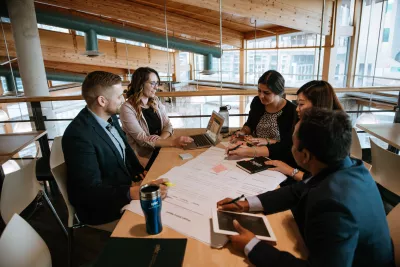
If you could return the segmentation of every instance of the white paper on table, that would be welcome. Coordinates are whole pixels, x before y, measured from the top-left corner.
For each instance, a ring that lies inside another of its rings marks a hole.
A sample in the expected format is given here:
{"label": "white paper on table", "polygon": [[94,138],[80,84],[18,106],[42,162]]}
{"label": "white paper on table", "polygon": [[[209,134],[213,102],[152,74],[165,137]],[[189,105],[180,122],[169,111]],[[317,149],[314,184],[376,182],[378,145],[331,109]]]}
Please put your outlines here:
{"label": "white paper on table", "polygon": [[[177,206],[171,204],[167,202],[168,196],[162,203],[162,209],[161,213],[163,226],[168,226],[181,233],[189,236],[207,244],[211,245],[212,247],[219,248],[223,247],[228,241],[226,235],[220,234],[215,233],[212,229],[212,224],[211,217],[200,215],[194,214],[191,212]],[[140,204],[140,200],[132,200],[130,204],[126,205],[123,209],[125,209],[140,215],[144,217]]]}
{"label": "white paper on table", "polygon": [[[243,194],[247,196],[257,195],[264,192],[274,190],[280,183],[286,179],[286,176],[276,171],[265,171],[254,174],[250,174],[236,167],[236,161],[225,159],[226,155],[224,149],[212,147],[195,158],[178,167],[173,168],[159,178],[167,178],[176,185],[169,188],[167,198],[163,201],[162,214],[162,220],[164,224],[179,232],[216,247],[220,247],[224,245],[227,240],[225,236],[217,234],[212,231],[212,225],[210,219],[212,216],[211,209],[215,207],[217,201],[227,197],[235,198]],[[127,209],[138,214],[143,214],[140,205],[139,201],[132,201],[131,204],[127,205]],[[212,169],[214,167],[221,164],[227,169],[216,174]]]}

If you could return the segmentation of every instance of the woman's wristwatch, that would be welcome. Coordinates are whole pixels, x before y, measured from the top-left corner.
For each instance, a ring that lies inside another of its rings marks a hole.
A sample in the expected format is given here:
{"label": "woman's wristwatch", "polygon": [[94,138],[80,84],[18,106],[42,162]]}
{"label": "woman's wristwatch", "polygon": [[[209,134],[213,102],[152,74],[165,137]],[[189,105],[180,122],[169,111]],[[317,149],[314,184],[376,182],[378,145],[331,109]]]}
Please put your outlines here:
{"label": "woman's wristwatch", "polygon": [[294,176],[300,171],[296,168],[294,168],[292,172],[291,177],[294,178]]}

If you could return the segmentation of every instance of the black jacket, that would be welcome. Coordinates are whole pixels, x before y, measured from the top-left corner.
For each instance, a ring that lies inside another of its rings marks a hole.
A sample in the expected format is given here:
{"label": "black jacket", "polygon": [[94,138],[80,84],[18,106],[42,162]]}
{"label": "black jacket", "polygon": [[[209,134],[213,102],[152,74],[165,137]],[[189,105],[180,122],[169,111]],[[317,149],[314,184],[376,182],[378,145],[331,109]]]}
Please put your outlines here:
{"label": "black jacket", "polygon": [[[296,110],[296,106],[291,102],[288,99],[286,104],[282,110],[282,114],[278,117],[277,121],[280,135],[280,141],[275,144],[269,145],[268,148],[270,153],[269,158],[276,160],[280,160],[292,166],[296,164],[294,160],[291,152],[292,142],[292,136],[296,122],[298,121],[298,118]],[[247,121],[244,125],[249,127],[254,136],[257,125],[265,112],[265,106],[261,102],[258,96],[255,96],[251,104],[249,115]]]}
{"label": "black jacket", "polygon": [[[117,122],[115,126],[124,141],[126,148],[125,153],[125,165],[122,159],[119,152],[110,138],[105,131],[98,123],[88,109],[84,108],[70,124],[67,128],[62,139],[62,145],[68,174],[67,187],[70,202],[74,207],[80,220],[86,224],[96,225],[108,223],[118,219],[121,217],[120,209],[129,202],[128,194],[131,183],[139,174],[143,172],[143,168],[137,159],[133,151],[126,140],[125,135]],[[113,116],[113,121],[118,122],[116,116]]]}
{"label": "black jacket", "polygon": [[301,260],[286,252],[282,252],[264,242],[259,242],[248,255],[251,262],[257,266],[294,266],[303,267],[307,266],[330,267],[359,267],[363,266],[372,267],[384,267],[393,266],[393,249],[382,201],[375,182],[361,160],[353,160],[348,157],[335,166],[326,169],[314,177],[306,184],[301,182],[262,194],[258,196],[267,215],[292,208],[294,217],[305,242],[309,250],[309,260]]}

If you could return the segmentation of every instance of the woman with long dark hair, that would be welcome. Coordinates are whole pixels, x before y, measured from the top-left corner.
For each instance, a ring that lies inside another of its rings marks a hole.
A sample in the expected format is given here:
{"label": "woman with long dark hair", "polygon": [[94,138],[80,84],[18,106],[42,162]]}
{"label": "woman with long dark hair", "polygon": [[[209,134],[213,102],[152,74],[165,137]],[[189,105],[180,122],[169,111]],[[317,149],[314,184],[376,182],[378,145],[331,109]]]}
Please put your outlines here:
{"label": "woman with long dark hair", "polygon": [[158,99],[155,94],[160,83],[160,79],[157,71],[148,67],[142,67],[135,70],[132,76],[131,82],[128,86],[127,96],[127,100],[121,107],[120,117],[123,129],[127,135],[128,142],[136,154],[141,164],[148,170],[157,155],[160,147],[182,147],[193,141],[190,137],[182,136],[173,139],[169,138],[173,133],[172,125],[168,117],[164,106]]}
{"label": "woman with long dark hair", "polygon": [[291,102],[287,100],[283,97],[284,93],[285,80],[281,74],[274,70],[269,70],[262,75],[258,81],[258,94],[251,103],[249,115],[247,121],[239,132],[236,133],[236,137],[246,135],[250,135],[253,137],[247,139],[248,142],[252,142],[254,146],[250,147],[244,146],[234,150],[229,150],[237,144],[232,145],[227,148],[228,155],[232,155],[238,157],[249,157],[264,156],[294,164],[294,160],[291,154],[292,138],[294,127],[297,121],[296,106]]}
{"label": "woman with long dark hair", "polygon": [[[303,85],[297,92],[297,98],[298,105],[296,110],[300,119],[304,110],[314,107],[331,110],[343,110],[342,106],[339,101],[332,87],[328,82],[320,80],[313,80]],[[275,170],[293,178],[298,181],[302,180],[305,172],[292,167],[283,161],[277,160],[266,161],[267,164],[276,166],[269,170]]]}

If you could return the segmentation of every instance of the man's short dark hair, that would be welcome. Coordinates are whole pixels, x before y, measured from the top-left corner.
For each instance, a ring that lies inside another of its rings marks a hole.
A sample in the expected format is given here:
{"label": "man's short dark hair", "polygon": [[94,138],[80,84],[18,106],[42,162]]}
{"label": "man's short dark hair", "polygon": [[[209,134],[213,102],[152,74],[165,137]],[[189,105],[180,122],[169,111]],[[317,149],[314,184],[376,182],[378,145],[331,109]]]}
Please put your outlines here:
{"label": "man's short dark hair", "polygon": [[326,164],[333,164],[342,160],[349,154],[351,143],[351,138],[352,124],[347,114],[343,111],[332,111],[324,109],[312,108],[305,111],[304,113],[297,132],[297,136],[299,141],[298,150],[300,151],[305,148],[315,156],[317,160]]}
{"label": "man's short dark hair", "polygon": [[82,85],[82,95],[88,105],[91,106],[96,100],[98,96],[102,95],[107,94],[109,89],[114,85],[118,84],[122,82],[121,77],[115,74],[107,72],[101,71],[95,71],[88,74],[85,79]]}

